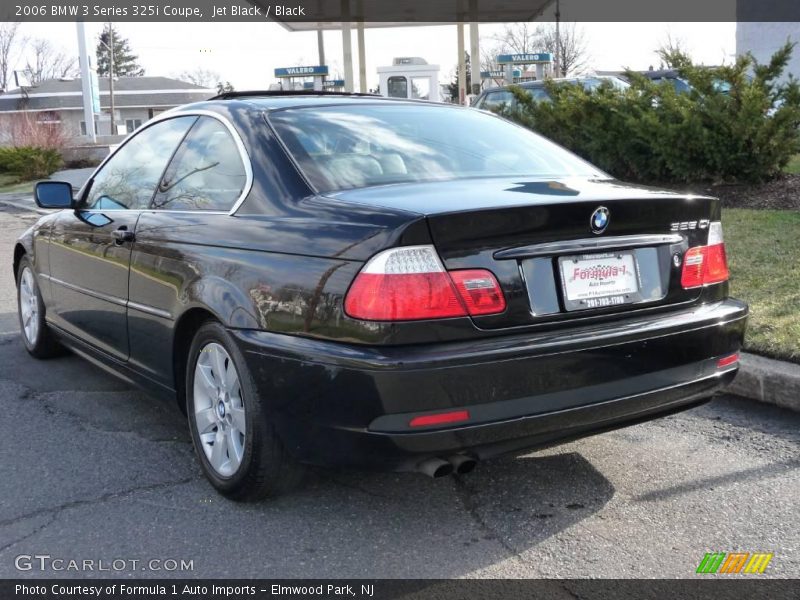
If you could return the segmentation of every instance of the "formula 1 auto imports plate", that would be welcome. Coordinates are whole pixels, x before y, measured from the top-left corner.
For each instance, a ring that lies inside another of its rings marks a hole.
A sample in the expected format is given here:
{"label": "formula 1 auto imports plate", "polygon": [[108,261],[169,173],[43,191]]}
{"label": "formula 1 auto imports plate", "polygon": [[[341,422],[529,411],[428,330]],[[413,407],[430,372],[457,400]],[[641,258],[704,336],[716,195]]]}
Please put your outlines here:
{"label": "formula 1 auto imports plate", "polygon": [[607,307],[640,301],[638,277],[635,255],[631,252],[610,253],[564,257],[559,258],[559,262],[566,306],[570,310]]}

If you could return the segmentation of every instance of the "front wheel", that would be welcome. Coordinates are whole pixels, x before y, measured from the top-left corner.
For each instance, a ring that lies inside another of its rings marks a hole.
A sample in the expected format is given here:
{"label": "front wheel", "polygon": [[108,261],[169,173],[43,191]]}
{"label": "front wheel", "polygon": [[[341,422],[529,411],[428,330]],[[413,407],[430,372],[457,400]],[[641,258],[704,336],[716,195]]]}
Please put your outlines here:
{"label": "front wheel", "polygon": [[233,500],[256,500],[289,490],[298,483],[302,475],[302,469],[286,452],[276,434],[268,413],[252,379],[243,357],[228,332],[218,322],[206,322],[196,333],[189,352],[186,373],[187,412],[194,446],[205,475],[220,493]]}
{"label": "front wheel", "polygon": [[23,256],[20,262],[17,273],[17,294],[18,314],[22,339],[27,351],[33,356],[40,359],[53,357],[63,353],[63,348],[59,344],[45,321],[45,307],[29,256]]}

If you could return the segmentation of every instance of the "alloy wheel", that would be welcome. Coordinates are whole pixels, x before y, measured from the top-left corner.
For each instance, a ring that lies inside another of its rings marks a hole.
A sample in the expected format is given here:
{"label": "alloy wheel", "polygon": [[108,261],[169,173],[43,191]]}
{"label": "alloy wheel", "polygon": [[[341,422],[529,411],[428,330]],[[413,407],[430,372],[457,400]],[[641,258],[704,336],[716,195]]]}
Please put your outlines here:
{"label": "alloy wheel", "polygon": [[39,327],[39,303],[35,280],[32,272],[30,268],[26,266],[23,270],[20,280],[19,299],[19,307],[21,315],[21,322],[24,335],[29,344],[34,345],[37,339]]}
{"label": "alloy wheel", "polygon": [[232,359],[223,346],[214,342],[202,346],[195,364],[193,390],[194,416],[198,434],[204,454],[213,469],[222,477],[229,477],[235,474],[241,464],[244,454],[246,430],[245,409],[239,377]]}

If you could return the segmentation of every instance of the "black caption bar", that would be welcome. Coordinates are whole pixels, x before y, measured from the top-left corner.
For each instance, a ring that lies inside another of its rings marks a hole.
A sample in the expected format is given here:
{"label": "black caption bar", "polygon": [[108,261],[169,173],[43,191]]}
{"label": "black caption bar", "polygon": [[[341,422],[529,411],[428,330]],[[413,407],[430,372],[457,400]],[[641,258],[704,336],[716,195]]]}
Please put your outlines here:
{"label": "black caption bar", "polygon": [[86,598],[105,600],[123,600],[142,599],[224,600],[247,598],[255,600],[283,600],[312,598],[322,600],[392,600],[396,598],[455,600],[572,599],[643,600],[667,598],[680,598],[684,600],[716,599],[737,600],[782,600],[797,597],[798,580],[764,580],[751,577],[710,579],[699,576],[695,579],[677,580],[365,580],[66,580],[0,580],[0,599],[60,600]]}
{"label": "black caption bar", "polygon": [[[391,22],[397,23],[408,22],[442,23],[462,21],[509,22],[555,19],[555,0],[288,0],[277,2],[266,0],[119,0],[70,1],[3,0],[0,9],[0,21],[147,21],[158,22],[261,21],[270,20],[290,23]],[[629,22],[800,21],[800,0],[559,0],[560,20],[586,22]]]}

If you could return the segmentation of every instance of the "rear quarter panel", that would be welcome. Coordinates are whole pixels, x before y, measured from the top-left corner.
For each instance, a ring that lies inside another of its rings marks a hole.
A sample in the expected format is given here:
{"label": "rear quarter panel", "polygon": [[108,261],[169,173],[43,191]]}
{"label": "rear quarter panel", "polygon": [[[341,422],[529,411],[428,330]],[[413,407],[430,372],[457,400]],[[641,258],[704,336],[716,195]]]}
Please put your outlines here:
{"label": "rear quarter panel", "polygon": [[342,340],[367,340],[380,338],[384,333],[382,327],[346,319],[342,309],[343,296],[365,260],[381,248],[397,242],[396,237],[412,239],[427,232],[424,221],[386,213],[374,216],[371,223],[365,223],[354,214],[340,214],[338,219],[320,218],[321,205],[315,219],[307,214],[273,217],[263,215],[237,216],[191,212],[144,211],[139,219],[131,262],[129,288],[130,362],[150,377],[171,386],[175,382],[171,361],[175,329],[182,316],[194,308],[204,308],[227,327]]}

